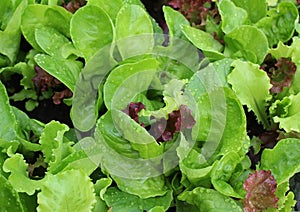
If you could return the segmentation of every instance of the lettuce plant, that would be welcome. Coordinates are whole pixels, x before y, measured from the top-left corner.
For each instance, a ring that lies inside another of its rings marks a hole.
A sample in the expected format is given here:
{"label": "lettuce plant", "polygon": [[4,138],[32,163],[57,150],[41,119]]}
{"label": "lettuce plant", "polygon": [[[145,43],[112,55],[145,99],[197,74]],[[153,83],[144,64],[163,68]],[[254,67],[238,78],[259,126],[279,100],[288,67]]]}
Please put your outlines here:
{"label": "lettuce plant", "polygon": [[[299,122],[300,110],[299,39],[298,9],[295,1],[237,0],[204,1],[168,1],[176,10],[168,6],[162,7],[168,31],[167,37],[139,0],[68,1],[44,0],[38,2],[33,0],[9,0],[2,3],[0,9],[0,108],[2,120],[0,126],[0,211],[159,211],[287,211],[298,210],[296,203],[299,199],[297,187],[297,175],[300,169],[300,127]],[[27,109],[33,109],[41,93],[44,98],[52,98],[57,104],[63,101],[70,106],[72,125],[61,123],[55,120],[45,123],[30,117],[20,108],[13,106],[13,101],[26,100]],[[204,18],[197,24],[206,23],[205,28],[191,26],[190,22],[194,16]],[[208,17],[210,8],[218,12],[219,21],[214,21]],[[261,128],[260,132],[256,134],[248,130],[251,123]],[[15,76],[19,76],[18,87],[9,86]],[[258,164],[250,157],[251,149],[255,149]],[[272,140],[272,147],[264,144],[262,140]],[[54,95],[45,93],[51,88]],[[257,119],[250,120],[250,113]],[[259,139],[271,134],[267,139]]]}

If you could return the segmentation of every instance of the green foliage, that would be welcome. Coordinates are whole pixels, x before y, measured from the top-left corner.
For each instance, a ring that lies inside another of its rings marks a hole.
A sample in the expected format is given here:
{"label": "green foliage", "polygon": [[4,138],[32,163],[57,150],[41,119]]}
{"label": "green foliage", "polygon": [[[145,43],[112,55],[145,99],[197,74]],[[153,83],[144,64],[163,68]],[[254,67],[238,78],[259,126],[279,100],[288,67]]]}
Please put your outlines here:
{"label": "green foliage", "polygon": [[191,191],[185,191],[181,194],[179,195],[178,199],[182,201],[185,201],[190,204],[195,205],[197,206],[198,210],[203,211],[201,210],[210,211],[216,211],[220,212],[225,211],[243,211],[240,205],[234,200],[229,198],[230,197],[225,196],[214,190],[200,187],[196,187],[198,188],[195,188]]}
{"label": "green foliage", "polygon": [[88,176],[83,172],[79,170],[70,170],[68,171],[62,172],[56,175],[47,175],[45,183],[41,187],[41,191],[38,195],[38,202],[39,206],[37,208],[38,211],[49,211],[53,210],[58,211],[74,210],[85,211],[90,211],[97,200],[95,200],[93,185]]}
{"label": "green foliage", "polygon": [[247,105],[248,109],[254,111],[258,119],[258,121],[262,122],[265,127],[269,127],[266,110],[267,100],[269,100],[271,97],[269,90],[271,87],[270,81],[266,73],[258,68],[259,66],[250,62],[245,62],[236,60],[231,65],[235,68],[232,72],[228,77],[228,82],[232,85],[232,89],[235,91],[240,100],[243,104]]}
{"label": "green foliage", "polygon": [[[300,76],[298,68],[290,77],[290,84],[277,94],[270,95],[272,62],[283,59],[300,66],[300,46],[298,16],[296,1],[256,0],[221,0],[201,5],[207,13],[201,13],[203,26],[191,26],[189,21],[195,17],[186,17],[170,7],[163,6],[164,23],[160,22],[160,26],[168,27],[168,35],[160,34],[167,29],[161,29],[139,0],[88,0],[85,6],[81,0],[71,1],[49,0],[7,0],[0,3],[0,111],[2,119],[0,125],[0,211],[133,211],[164,212],[175,206],[177,211],[241,211],[246,200],[245,180],[251,171],[249,158],[250,138],[252,147],[261,135],[253,136],[248,128],[254,120],[246,120],[250,116],[244,109],[251,110],[266,131],[277,130],[280,134],[273,149],[262,149],[269,144],[254,146],[255,153],[262,153],[257,169],[270,171],[275,178],[277,186],[275,193],[278,199],[277,208],[269,208],[265,211],[292,211],[298,194],[290,189],[290,178],[299,172],[300,94]],[[44,75],[59,83],[58,91],[68,88],[74,96],[67,100],[72,109],[71,117],[74,127],[53,120],[48,123],[43,123],[31,118],[21,110],[10,105],[10,101],[24,101],[27,110],[34,110],[41,100],[49,98],[56,92]],[[158,140],[165,132],[172,134],[169,140]],[[75,13],[69,13],[67,4],[74,4]],[[44,81],[47,86],[39,87],[37,80]],[[142,109],[129,107],[132,102],[134,106],[143,105]],[[75,8],[79,1],[81,8]],[[15,82],[21,86],[10,85]]]}

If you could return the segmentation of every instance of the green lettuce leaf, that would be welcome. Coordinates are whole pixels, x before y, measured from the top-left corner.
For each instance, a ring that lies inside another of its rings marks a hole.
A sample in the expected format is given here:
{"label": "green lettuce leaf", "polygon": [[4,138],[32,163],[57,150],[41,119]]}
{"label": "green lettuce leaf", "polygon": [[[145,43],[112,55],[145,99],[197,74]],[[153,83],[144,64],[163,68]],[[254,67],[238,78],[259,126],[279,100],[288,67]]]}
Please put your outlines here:
{"label": "green lettuce leaf", "polygon": [[300,166],[299,162],[300,158],[300,155],[298,151],[300,147],[300,140],[295,138],[288,138],[279,141],[273,149],[265,149],[262,154],[261,161],[260,169],[265,170],[270,170],[274,176],[278,184],[279,185],[284,182],[288,181],[294,174],[300,171]]}
{"label": "green lettuce leaf", "polygon": [[173,199],[172,192],[170,191],[163,196],[159,197],[154,197],[145,199],[141,199],[137,196],[123,192],[114,187],[113,187],[111,188],[110,188],[105,192],[104,197],[106,204],[115,212],[120,212],[124,211],[133,212],[152,211],[150,210],[155,211],[159,209],[153,209],[159,207],[161,207],[166,211],[170,206]]}
{"label": "green lettuce leaf", "polygon": [[37,28],[35,32],[35,37],[36,41],[40,47],[45,52],[49,55],[52,56],[60,57],[65,58],[69,57],[71,53],[75,53],[79,55],[80,53],[76,51],[72,44],[67,38],[67,37],[54,28],[52,27],[47,27],[43,26],[45,27]]}
{"label": "green lettuce leaf", "polygon": [[108,0],[104,0],[100,1],[96,0],[89,0],[87,3],[87,5],[93,5],[97,6],[106,12],[114,23],[115,23],[116,18],[119,11],[123,5],[124,0],[113,0],[115,1]]}
{"label": "green lettuce leaf", "polygon": [[190,191],[185,191],[178,196],[178,200],[185,201],[190,204],[198,207],[199,211],[217,212],[232,211],[241,212],[243,211],[241,206],[234,200],[212,189],[202,188],[203,187],[198,187]]}
{"label": "green lettuce leaf", "polygon": [[277,60],[282,57],[287,58],[291,57],[294,51],[294,48],[291,46],[286,45],[281,41],[279,41],[277,47],[275,48],[270,49],[269,52],[272,56],[276,58]]}
{"label": "green lettuce leaf", "polygon": [[7,27],[8,23],[9,23],[14,15],[17,8],[22,2],[22,0],[17,0],[15,1],[11,0],[7,0],[9,1],[2,2],[0,10],[0,29],[3,30]]}
{"label": "green lettuce leaf", "polygon": [[[148,58],[150,59],[145,59],[131,63],[127,63],[123,64],[112,70],[112,71],[106,80],[103,90],[104,90],[104,102],[107,108],[112,109],[110,108],[122,110],[126,108],[127,106],[137,94],[141,93],[147,90],[154,76],[157,71],[158,65],[158,61],[153,58]],[[143,83],[139,83],[141,78],[143,78]]]}
{"label": "green lettuce leaf", "polygon": [[16,134],[15,130],[16,126],[16,121],[15,116],[9,103],[9,99],[5,88],[1,81],[0,82],[0,111],[2,119],[0,123],[0,138],[4,140],[11,141],[13,141],[15,138],[16,140]]}
{"label": "green lettuce leaf", "polygon": [[27,169],[28,165],[25,161],[23,155],[17,153],[12,156],[12,157],[7,159],[4,163],[3,166],[3,170],[6,172],[11,172],[11,173],[8,178],[8,181],[17,192],[25,192],[29,195],[33,195],[36,191],[40,189],[40,187],[43,182],[43,180],[38,181],[36,180],[31,180],[28,175]]}
{"label": "green lettuce leaf", "polygon": [[71,27],[70,29],[71,37],[75,47],[82,53],[86,61],[87,61],[100,49],[106,45],[111,43],[113,39],[113,27],[112,22],[109,16],[100,8],[96,6],[92,5],[88,5],[80,8],[73,16],[70,23]]}
{"label": "green lettuce leaf", "polygon": [[125,113],[121,111],[114,111],[113,109],[112,113],[113,119],[117,121],[115,121],[116,128],[122,132],[123,136],[123,138],[129,141],[133,149],[139,152],[140,157],[146,159],[153,158],[159,156],[163,153],[163,149],[164,149],[163,145],[158,144],[154,137],[149,134],[146,130],[146,129],[142,127],[129,116]]}
{"label": "green lettuce leaf", "polygon": [[97,196],[98,194],[103,201],[104,199],[104,195],[109,187],[111,186],[112,182],[113,182],[111,178],[102,178],[98,180],[97,180],[94,186],[95,188],[95,192]]}
{"label": "green lettuce leaf", "polygon": [[50,172],[60,165],[61,161],[71,153],[74,151],[71,147],[72,143],[64,140],[64,133],[69,130],[69,127],[56,121],[51,121],[50,123],[46,124],[43,133],[42,133],[40,138],[41,150],[42,151],[45,158],[45,162],[49,164],[48,171],[51,171]]}
{"label": "green lettuce leaf", "polygon": [[262,18],[266,16],[267,12],[267,7],[266,0],[233,0],[233,3],[237,6],[244,9],[248,13],[248,17],[252,23],[256,23],[258,21]]}
{"label": "green lettuce leaf", "polygon": [[226,154],[220,159],[220,160],[215,163],[214,164],[211,174],[211,177],[212,183],[215,189],[223,195],[238,198],[244,198],[240,194],[235,191],[232,185],[230,185],[229,181],[232,176],[237,170],[236,171],[237,166],[240,162],[240,156],[235,152],[230,152]]}
{"label": "green lettuce leaf", "polygon": [[295,198],[294,194],[291,190],[290,192],[290,185],[288,181],[286,181],[277,186],[277,188],[275,192],[277,198],[279,199],[277,203],[278,208],[277,209],[269,210],[267,211],[274,212],[278,211],[283,212],[288,211],[292,211],[294,206],[296,202],[294,198]]}
{"label": "green lettuce leaf", "polygon": [[231,32],[231,31],[247,22],[248,18],[248,16],[247,12],[243,9],[239,7],[236,6],[232,1],[228,0],[223,0],[218,4],[218,8],[221,16],[222,22],[222,29],[225,34],[227,34]]}
{"label": "green lettuce leaf", "polygon": [[35,39],[35,30],[39,28],[44,26],[53,27],[67,37],[70,37],[70,22],[72,14],[62,7],[58,6],[51,6],[39,4],[33,4],[27,6],[21,18],[21,29],[24,36],[28,42],[32,45],[34,49],[42,51]]}
{"label": "green lettuce leaf", "polygon": [[179,12],[170,7],[166,6],[164,6],[163,9],[164,15],[169,31],[170,38],[170,42],[172,42],[172,39],[173,37],[183,39],[186,37],[182,34],[181,27],[181,26],[186,25],[190,25],[187,19]]}
{"label": "green lettuce leaf", "polygon": [[77,82],[82,65],[82,63],[81,62],[70,59],[66,59],[55,57],[50,56],[45,54],[37,54],[34,58],[37,64],[48,73],[60,81],[67,87],[72,91],[74,91],[76,82]]}
{"label": "green lettuce leaf", "polygon": [[5,177],[0,174],[0,210],[3,211],[23,211],[23,207],[20,201],[19,195],[18,194],[14,189],[10,183]]}
{"label": "green lettuce leaf", "polygon": [[266,110],[267,102],[271,97],[269,90],[272,86],[266,72],[260,69],[259,66],[250,62],[245,62],[237,60],[232,63],[234,69],[228,77],[228,82],[232,85],[232,89],[234,90],[242,104],[247,105],[248,109],[253,111],[257,117],[258,121],[262,122],[262,123],[267,129],[269,126]]}
{"label": "green lettuce leaf", "polygon": [[116,21],[116,42],[119,51],[123,59],[128,58],[132,56],[143,54],[151,52],[154,45],[153,28],[152,22],[150,17],[148,13],[141,6],[133,4],[125,4],[120,10],[117,16]]}
{"label": "green lettuce leaf", "polygon": [[229,88],[222,88],[216,89],[210,93],[205,93],[198,101],[199,120],[196,122],[200,123],[196,133],[197,137],[196,146],[203,146],[200,148],[191,148],[192,144],[181,138],[180,144],[177,149],[177,153],[180,160],[179,166],[182,172],[192,184],[198,185],[204,180],[209,178],[212,167],[212,165],[217,158],[233,151],[239,154],[245,154],[248,150],[248,143],[246,133],[246,118],[242,107],[236,96],[234,94]]}
{"label": "green lettuce leaf", "polygon": [[[95,133],[95,139],[97,144],[99,161],[101,162],[101,167],[104,173],[108,173],[115,181],[120,189],[126,192],[145,198],[164,195],[167,191],[164,178],[161,171],[161,162],[162,158],[161,156],[149,159],[143,159],[138,151],[132,146],[132,142],[124,139],[120,130],[116,129],[114,121],[112,119],[111,112],[109,111],[99,119]],[[159,148],[159,153],[163,149],[163,145],[159,146],[158,143],[154,148],[154,144],[148,145],[144,144],[144,151],[141,146],[138,150],[142,150],[142,155],[146,152],[153,153],[153,148],[155,149]],[[138,133],[144,133],[148,135],[148,131]]]}
{"label": "green lettuce leaf", "polygon": [[45,177],[45,181],[41,187],[41,192],[38,193],[38,205],[37,210],[42,212],[45,211],[79,211],[86,212],[90,211],[96,202],[95,197],[93,185],[89,177],[83,172],[79,170],[70,170],[61,172],[56,175],[49,174]]}
{"label": "green lettuce leaf", "polygon": [[223,50],[223,46],[208,33],[199,29],[192,27],[188,25],[182,25],[181,27],[182,32],[191,43],[198,48],[203,51],[204,55],[210,59],[211,60],[216,60],[224,58],[224,55],[220,52]]}
{"label": "green lettuce leaf", "polygon": [[[72,107],[71,114],[71,118],[75,128],[82,131],[87,131],[93,128],[95,125],[98,117],[99,109],[103,104],[103,86],[104,80],[109,72],[113,67],[117,65],[116,61],[112,59],[111,54],[111,46],[107,45],[96,53],[85,65],[80,74],[76,83],[75,89],[73,95]],[[88,93],[90,95],[85,95]]]}
{"label": "green lettuce leaf", "polygon": [[263,32],[256,27],[247,25],[243,25],[236,28],[229,33],[225,35],[224,40],[226,45],[224,54],[229,56],[232,58],[242,58],[246,60],[254,63],[261,64],[266,56],[268,49],[268,42],[267,38]]}
{"label": "green lettuce leaf", "polygon": [[290,88],[294,94],[296,94],[300,92],[300,70],[299,72],[300,66],[300,56],[299,58],[300,52],[300,38],[294,37],[293,40],[293,42],[291,46],[293,48],[292,61],[297,65],[297,69],[292,82],[291,88]]}
{"label": "green lettuce leaf", "polygon": [[270,10],[267,17],[263,18],[258,22],[256,24],[257,27],[262,30],[267,37],[268,38],[269,46],[271,47],[276,44],[280,41],[285,42],[289,40],[293,35],[295,28],[295,24],[298,18],[298,12],[296,7],[294,3],[288,2],[280,2],[276,8]]}
{"label": "green lettuce leaf", "polygon": [[300,93],[296,94],[298,95],[292,95],[284,98],[283,100],[275,102],[270,109],[272,109],[276,116],[274,118],[273,116],[274,122],[279,123],[279,127],[283,129],[287,132],[296,131],[300,132],[300,124],[298,120],[299,120],[300,116],[299,106],[300,102]]}
{"label": "green lettuce leaf", "polygon": [[[7,25],[4,29],[4,31],[0,31],[0,53],[6,56],[7,56],[10,61],[9,65],[10,64],[13,64],[17,58],[17,56],[19,52],[20,43],[21,39],[21,32],[20,28],[21,22],[21,16],[24,10],[27,5],[27,1],[7,1],[6,5],[7,4],[11,4],[15,3],[15,10],[10,10],[9,6],[8,5],[7,11],[3,11],[6,13],[9,12],[13,13],[10,18],[8,14],[4,14],[7,18],[9,17]],[[2,6],[5,8],[5,5]],[[1,63],[0,66],[1,68]],[[1,20],[0,23],[1,24]]]}

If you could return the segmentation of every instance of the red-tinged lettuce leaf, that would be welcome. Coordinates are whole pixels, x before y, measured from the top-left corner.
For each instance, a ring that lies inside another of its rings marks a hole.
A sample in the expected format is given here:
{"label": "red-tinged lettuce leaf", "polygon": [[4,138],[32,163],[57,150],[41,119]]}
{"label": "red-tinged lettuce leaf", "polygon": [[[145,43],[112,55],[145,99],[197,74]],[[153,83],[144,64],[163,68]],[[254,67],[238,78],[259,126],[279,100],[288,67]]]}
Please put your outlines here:
{"label": "red-tinged lettuce leaf", "polygon": [[274,86],[269,90],[273,93],[278,93],[282,92],[283,88],[286,87],[290,87],[291,84],[296,71],[297,67],[291,60],[290,58],[279,58],[276,64],[268,70],[266,70],[271,80],[271,84]]}
{"label": "red-tinged lettuce leaf", "polygon": [[216,6],[211,0],[167,0],[168,4],[181,13],[189,20],[192,25],[198,25],[196,26],[203,29],[205,28],[208,17],[214,18],[215,20],[214,21],[218,22],[219,20],[218,8]]}
{"label": "red-tinged lettuce leaf", "polygon": [[247,192],[245,201],[244,210],[245,212],[260,211],[271,207],[272,208],[277,207],[278,198],[276,197],[275,192],[277,187],[277,183],[274,177],[271,172],[272,171],[258,170],[260,171],[255,171],[255,173],[249,175],[244,184],[244,188]]}
{"label": "red-tinged lettuce leaf", "polygon": [[[139,102],[132,102],[122,111],[124,112],[128,115],[134,120],[138,123],[139,123],[138,114],[142,109],[145,109],[145,105],[143,103]],[[141,125],[143,126],[142,123]]]}
{"label": "red-tinged lettuce leaf", "polygon": [[168,114],[168,119],[166,120],[163,118],[160,119],[152,125],[152,127],[149,133],[154,136],[158,142],[161,142],[170,141],[174,138],[174,134],[178,132],[182,131],[186,129],[192,129],[196,122],[192,115],[191,110],[185,105],[181,105],[178,110],[172,112]]}

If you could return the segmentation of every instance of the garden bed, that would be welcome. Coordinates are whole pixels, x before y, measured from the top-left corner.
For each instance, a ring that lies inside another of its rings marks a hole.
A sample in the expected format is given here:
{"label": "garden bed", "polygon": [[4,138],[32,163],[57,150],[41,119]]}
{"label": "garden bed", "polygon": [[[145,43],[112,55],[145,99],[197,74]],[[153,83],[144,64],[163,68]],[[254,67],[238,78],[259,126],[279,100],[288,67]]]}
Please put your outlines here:
{"label": "garden bed", "polygon": [[69,1],[65,0],[8,0],[0,4],[0,108],[2,120],[0,124],[0,211],[150,211],[154,212],[177,211],[298,211],[300,207],[300,71],[299,5],[297,1],[278,0],[171,0],[167,1],[109,0]]}

